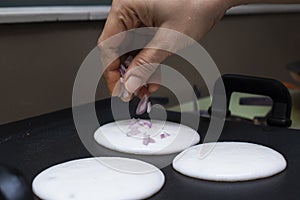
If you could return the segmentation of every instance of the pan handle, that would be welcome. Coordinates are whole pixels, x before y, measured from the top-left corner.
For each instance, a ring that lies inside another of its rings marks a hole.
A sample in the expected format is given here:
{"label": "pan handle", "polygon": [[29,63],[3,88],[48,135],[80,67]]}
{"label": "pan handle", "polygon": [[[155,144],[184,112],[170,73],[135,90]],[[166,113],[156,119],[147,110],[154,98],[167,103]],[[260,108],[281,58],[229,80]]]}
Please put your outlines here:
{"label": "pan handle", "polygon": [[226,74],[222,76],[225,89],[227,102],[227,114],[230,115],[229,106],[230,101],[232,93],[235,92],[249,93],[254,94],[267,96],[271,98],[273,102],[272,109],[270,115],[267,119],[267,124],[271,126],[288,127],[290,126],[292,122],[290,118],[291,114],[291,107],[292,103],[290,94],[287,88],[279,81],[274,79],[266,78],[255,77],[251,76],[230,74]]}

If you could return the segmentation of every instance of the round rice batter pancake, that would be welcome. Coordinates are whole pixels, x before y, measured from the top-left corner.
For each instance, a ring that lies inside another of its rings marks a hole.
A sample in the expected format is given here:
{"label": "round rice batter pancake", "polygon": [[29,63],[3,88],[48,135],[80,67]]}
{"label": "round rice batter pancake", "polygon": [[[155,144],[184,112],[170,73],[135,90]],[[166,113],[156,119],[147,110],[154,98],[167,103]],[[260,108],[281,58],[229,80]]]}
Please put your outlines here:
{"label": "round rice batter pancake", "polygon": [[53,166],[40,173],[33,181],[32,185],[34,193],[40,198],[44,200],[77,200],[122,199],[143,199],[151,196],[160,190],[164,183],[164,175],[159,169],[147,163],[137,160],[124,158],[108,157],[101,157],[97,158],[88,158],[71,161]]}
{"label": "round rice batter pancake", "polygon": [[[272,176],[284,170],[287,165],[286,161],[282,155],[270,148],[260,145],[250,143],[234,142],[222,142],[218,143],[211,143],[201,144],[187,149],[175,157],[173,161],[173,168],[184,175],[195,178],[214,181],[226,181],[230,182],[237,181],[244,181],[258,179]],[[205,152],[206,156],[203,156]]]}
{"label": "round rice batter pancake", "polygon": [[200,138],[199,134],[193,129],[189,127],[184,125],[166,121],[152,120],[153,121],[143,120],[134,119],[130,120],[126,120],[114,122],[102,126],[95,132],[94,136],[95,140],[101,145],[109,149],[121,152],[136,154],[147,155],[159,155],[176,153],[182,151],[187,148],[199,142]]}

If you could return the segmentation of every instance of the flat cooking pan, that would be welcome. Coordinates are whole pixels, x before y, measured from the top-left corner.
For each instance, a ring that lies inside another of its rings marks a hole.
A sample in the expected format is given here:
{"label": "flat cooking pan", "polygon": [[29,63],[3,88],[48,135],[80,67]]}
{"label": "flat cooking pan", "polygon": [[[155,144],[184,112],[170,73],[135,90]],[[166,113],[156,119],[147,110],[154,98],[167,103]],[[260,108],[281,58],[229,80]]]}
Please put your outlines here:
{"label": "flat cooking pan", "polygon": [[[286,128],[288,127],[264,126],[259,126],[243,122],[226,121],[225,125],[219,141],[237,141],[252,142],[270,147],[280,152],[286,158],[288,165],[286,170],[279,174],[269,178],[244,182],[231,183],[213,182],[195,179],[183,176],[172,169],[170,165],[162,169],[166,177],[166,182],[162,190],[149,199],[241,199],[299,199],[300,195],[300,131]],[[0,162],[8,166],[19,169],[30,183],[37,174],[43,170],[53,165],[70,160],[87,157],[91,156],[81,142],[78,135],[73,121],[71,108],[61,111],[21,121],[0,126]],[[110,100],[103,100],[96,103],[96,109],[101,115],[98,123],[103,124],[113,121],[113,117],[110,108]],[[201,118],[198,131],[203,140],[209,123],[209,119]],[[167,119],[176,122],[180,122],[180,116],[184,113],[167,112]],[[187,116],[194,117],[194,115],[186,113]]]}

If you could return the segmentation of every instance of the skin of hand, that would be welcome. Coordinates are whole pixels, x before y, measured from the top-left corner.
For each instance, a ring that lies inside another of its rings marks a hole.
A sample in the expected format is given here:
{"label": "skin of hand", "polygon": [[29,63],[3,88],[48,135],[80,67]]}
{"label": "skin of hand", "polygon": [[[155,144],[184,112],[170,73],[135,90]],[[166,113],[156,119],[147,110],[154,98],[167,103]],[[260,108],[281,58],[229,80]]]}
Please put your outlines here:
{"label": "skin of hand", "polygon": [[[256,3],[260,0],[181,0],[113,0],[111,10],[108,17],[103,31],[98,41],[98,46],[103,49],[106,49],[103,58],[107,55],[116,55],[119,47],[123,41],[116,41],[113,45],[108,48],[102,45],[102,42],[114,35],[127,30],[142,27],[155,27],[172,29],[187,35],[197,41],[201,40],[224,15],[227,9],[240,4]],[[158,31],[150,43],[157,48],[145,48],[136,54],[133,60],[130,64],[124,78],[125,87],[131,94],[128,98],[122,99],[129,102],[134,92],[138,92],[140,99],[144,94],[149,95],[154,92],[159,88],[159,84],[148,84],[148,87],[143,86],[155,72],[159,64],[172,54],[166,51],[160,50],[165,45],[176,43],[176,38],[169,37],[168,35],[162,34]],[[119,84],[120,76],[119,68],[122,58],[120,57],[105,68],[104,75],[108,88],[113,96],[117,94],[112,91],[118,91]],[[265,0],[266,3],[279,3],[284,0]],[[296,3],[300,0],[295,0],[291,3]]]}
{"label": "skin of hand", "polygon": [[[142,27],[159,27],[171,29],[185,34],[198,41],[222,18],[225,12],[229,7],[224,0],[163,0],[113,0],[112,7],[108,17],[103,31],[98,41],[98,46],[104,49],[101,43],[110,37],[121,32],[132,29]],[[139,97],[156,91],[160,86],[156,84],[148,84],[148,87],[142,87],[156,70],[158,65],[152,63],[160,63],[168,57],[172,53],[157,49],[143,48],[134,58],[129,66],[124,78],[126,89],[132,94],[139,89]],[[104,74],[109,90],[113,94],[114,88],[118,85],[120,77],[119,68],[121,61],[121,57],[112,63],[105,69]],[[158,48],[165,44],[160,41],[167,41],[175,43],[177,41],[170,41],[169,36],[157,32],[151,43]],[[123,41],[117,41],[114,47],[110,47],[107,54],[116,54],[118,47]],[[128,101],[130,98],[122,100]]]}

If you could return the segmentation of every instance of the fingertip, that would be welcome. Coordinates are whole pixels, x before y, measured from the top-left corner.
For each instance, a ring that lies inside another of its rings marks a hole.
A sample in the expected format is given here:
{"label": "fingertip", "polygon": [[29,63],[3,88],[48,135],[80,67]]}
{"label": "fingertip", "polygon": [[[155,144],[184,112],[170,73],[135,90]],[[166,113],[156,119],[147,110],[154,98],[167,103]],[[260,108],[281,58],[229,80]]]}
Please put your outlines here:
{"label": "fingertip", "polygon": [[121,100],[125,102],[128,102],[132,100],[133,98],[133,94],[129,94],[129,96],[123,97],[125,96],[121,96]]}
{"label": "fingertip", "polygon": [[148,91],[151,93],[153,93],[157,91],[160,87],[160,85],[158,84],[150,83],[152,84],[148,84]]}
{"label": "fingertip", "polygon": [[110,86],[111,86],[110,92],[111,90],[111,96],[115,97],[119,97],[122,101],[127,102],[128,102],[133,98],[133,94],[128,92],[124,87],[125,86],[121,83],[120,79],[119,81],[114,84],[115,85],[111,84]]}
{"label": "fingertip", "polygon": [[140,78],[136,76],[131,76],[126,80],[125,84],[125,88],[130,92],[133,93],[139,89],[137,88],[140,88],[144,83],[144,81]]}

